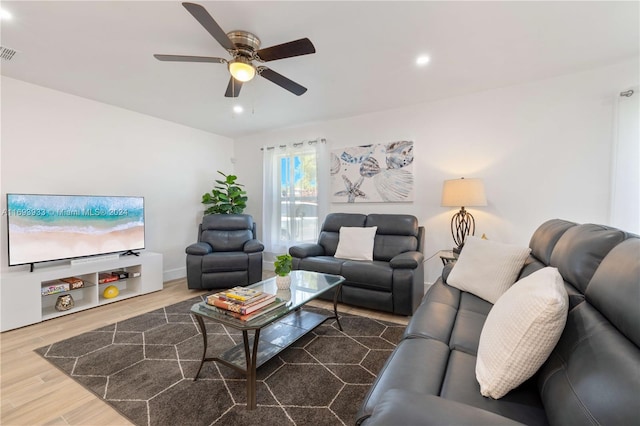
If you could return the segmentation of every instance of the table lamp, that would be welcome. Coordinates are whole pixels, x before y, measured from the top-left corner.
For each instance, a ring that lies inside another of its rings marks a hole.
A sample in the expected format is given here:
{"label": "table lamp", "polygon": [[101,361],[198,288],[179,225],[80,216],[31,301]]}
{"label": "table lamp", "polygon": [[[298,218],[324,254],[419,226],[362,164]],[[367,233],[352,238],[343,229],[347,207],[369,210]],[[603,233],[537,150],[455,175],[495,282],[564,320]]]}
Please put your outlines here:
{"label": "table lamp", "polygon": [[475,221],[473,216],[465,210],[465,207],[482,206],[486,206],[487,202],[485,192],[484,185],[481,179],[465,179],[464,177],[459,179],[445,180],[443,185],[442,200],[441,206],[446,207],[460,207],[460,211],[453,216],[451,222],[451,231],[454,242],[457,246],[452,250],[456,253],[460,253],[465,241],[467,235],[474,235],[475,231]]}

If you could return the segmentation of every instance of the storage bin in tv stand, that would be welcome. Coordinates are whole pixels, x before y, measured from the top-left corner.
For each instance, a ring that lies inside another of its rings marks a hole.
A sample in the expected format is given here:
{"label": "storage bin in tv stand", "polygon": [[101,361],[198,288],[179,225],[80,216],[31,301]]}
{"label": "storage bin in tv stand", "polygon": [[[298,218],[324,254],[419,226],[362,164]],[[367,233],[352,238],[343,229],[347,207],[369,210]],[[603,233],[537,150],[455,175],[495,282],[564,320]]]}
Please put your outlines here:
{"label": "storage bin in tv stand", "polygon": [[[56,266],[37,266],[33,272],[29,272],[28,268],[23,270],[3,272],[0,288],[1,317],[0,330],[5,331],[114,302],[163,289],[162,268],[162,254],[144,251],[138,256],[121,256],[115,259],[93,261],[72,265],[68,263]],[[44,282],[69,277],[78,277],[86,283],[83,288],[42,296],[41,289]],[[129,272],[139,272],[140,276],[102,284],[98,283],[98,273],[109,272],[123,269]],[[64,294],[71,294],[74,300],[75,307],[67,311],[57,311],[54,307],[57,298]],[[109,284],[119,287],[119,294],[116,298],[107,299],[103,297],[103,291]]]}

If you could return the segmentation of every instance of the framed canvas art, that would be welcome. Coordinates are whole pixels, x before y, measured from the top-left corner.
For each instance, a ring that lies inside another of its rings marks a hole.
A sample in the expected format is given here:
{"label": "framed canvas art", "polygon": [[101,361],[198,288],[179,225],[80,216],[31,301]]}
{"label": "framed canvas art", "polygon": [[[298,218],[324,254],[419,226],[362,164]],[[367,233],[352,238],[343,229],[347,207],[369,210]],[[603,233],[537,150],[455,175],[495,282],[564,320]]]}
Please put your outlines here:
{"label": "framed canvas art", "polygon": [[337,149],[331,151],[331,174],[332,202],[358,203],[363,202],[413,202],[413,141],[396,141],[391,143],[364,145]]}

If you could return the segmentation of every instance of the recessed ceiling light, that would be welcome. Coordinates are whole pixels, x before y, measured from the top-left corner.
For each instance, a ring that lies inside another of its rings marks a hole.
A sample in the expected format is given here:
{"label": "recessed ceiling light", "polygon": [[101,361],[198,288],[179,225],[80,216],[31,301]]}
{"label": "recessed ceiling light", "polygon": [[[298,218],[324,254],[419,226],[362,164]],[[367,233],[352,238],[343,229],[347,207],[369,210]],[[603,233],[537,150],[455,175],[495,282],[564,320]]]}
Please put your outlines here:
{"label": "recessed ceiling light", "polygon": [[418,56],[416,60],[416,64],[419,66],[423,66],[427,64],[430,60],[429,56],[423,55],[419,56]]}
{"label": "recessed ceiling light", "polygon": [[12,14],[6,10],[4,9],[0,9],[0,19],[3,20],[8,20],[12,19]]}
{"label": "recessed ceiling light", "polygon": [[242,106],[238,105],[237,105],[233,107],[233,111],[238,114],[243,112],[244,110]]}

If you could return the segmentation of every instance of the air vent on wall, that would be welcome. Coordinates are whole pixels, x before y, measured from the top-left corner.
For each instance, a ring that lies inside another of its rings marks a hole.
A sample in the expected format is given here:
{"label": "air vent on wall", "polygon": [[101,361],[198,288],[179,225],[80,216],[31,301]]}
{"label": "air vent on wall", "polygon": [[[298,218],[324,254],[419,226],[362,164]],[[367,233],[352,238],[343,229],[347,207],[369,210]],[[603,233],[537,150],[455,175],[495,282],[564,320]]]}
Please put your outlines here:
{"label": "air vent on wall", "polygon": [[16,50],[2,46],[0,46],[0,59],[8,61],[12,59],[17,52]]}

